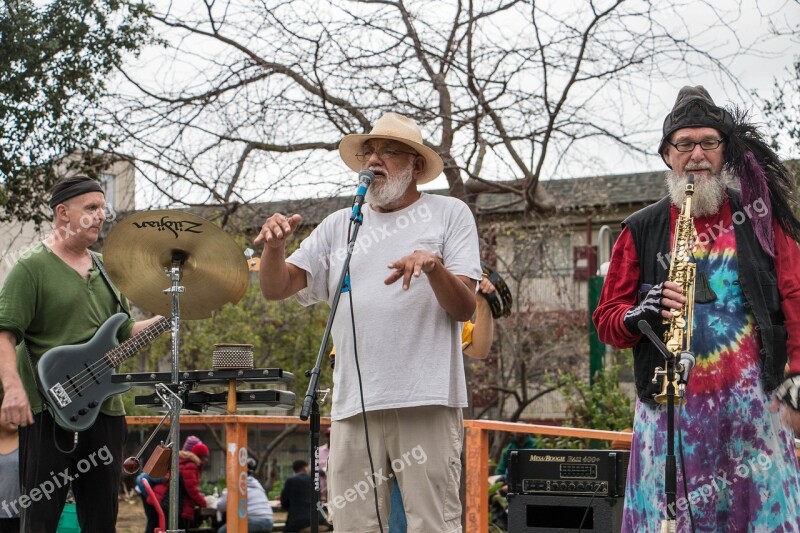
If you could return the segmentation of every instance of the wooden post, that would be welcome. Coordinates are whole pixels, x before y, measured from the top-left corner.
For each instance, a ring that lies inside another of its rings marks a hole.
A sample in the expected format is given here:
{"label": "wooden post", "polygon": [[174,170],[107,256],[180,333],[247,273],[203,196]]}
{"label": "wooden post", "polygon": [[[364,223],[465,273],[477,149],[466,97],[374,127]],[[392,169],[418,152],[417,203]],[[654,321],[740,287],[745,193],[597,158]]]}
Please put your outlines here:
{"label": "wooden post", "polygon": [[466,451],[465,455],[466,463],[466,493],[465,526],[465,533],[488,533],[488,430],[475,427],[466,427]]}
{"label": "wooden post", "polygon": [[227,514],[227,521],[228,531],[235,532],[247,533],[247,458],[247,424],[236,417],[225,417],[235,419],[226,423],[226,485],[228,489]]}
{"label": "wooden post", "polygon": [[237,384],[237,379],[230,379],[228,382],[228,388],[227,403],[226,408],[227,414],[235,415],[237,410],[237,396],[236,398],[237,390],[236,388]]}

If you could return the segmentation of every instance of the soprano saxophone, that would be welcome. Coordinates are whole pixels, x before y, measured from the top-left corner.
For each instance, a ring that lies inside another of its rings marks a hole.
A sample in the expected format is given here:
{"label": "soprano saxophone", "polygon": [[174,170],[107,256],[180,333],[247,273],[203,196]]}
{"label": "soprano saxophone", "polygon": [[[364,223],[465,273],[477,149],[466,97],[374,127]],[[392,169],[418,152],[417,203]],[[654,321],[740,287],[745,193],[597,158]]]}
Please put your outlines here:
{"label": "soprano saxophone", "polygon": [[[689,174],[685,188],[685,197],[675,226],[670,258],[670,266],[667,280],[677,283],[681,287],[686,300],[682,308],[671,310],[671,317],[667,320],[668,328],[664,336],[666,348],[673,356],[676,362],[680,360],[681,351],[691,352],[691,340],[693,321],[696,264],[692,260],[692,247],[697,236],[691,212],[694,189],[694,176]],[[654,395],[655,402],[666,403],[668,382],[672,381],[675,390],[682,392],[683,384],[679,384],[679,374],[677,370],[668,378],[666,369],[658,367],[651,382],[658,383],[659,376],[662,380],[662,387],[660,393]]]}

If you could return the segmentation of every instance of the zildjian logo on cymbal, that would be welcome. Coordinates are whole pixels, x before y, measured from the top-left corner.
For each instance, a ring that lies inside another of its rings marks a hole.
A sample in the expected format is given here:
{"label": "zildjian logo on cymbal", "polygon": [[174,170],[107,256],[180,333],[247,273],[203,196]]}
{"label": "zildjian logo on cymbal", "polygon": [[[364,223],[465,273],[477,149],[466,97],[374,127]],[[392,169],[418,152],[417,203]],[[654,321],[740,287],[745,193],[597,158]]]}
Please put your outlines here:
{"label": "zildjian logo on cymbal", "polygon": [[199,234],[203,232],[194,230],[203,224],[189,221],[175,221],[167,220],[169,215],[165,215],[159,220],[155,221],[144,221],[140,223],[134,222],[133,225],[138,228],[152,227],[158,229],[158,231],[163,231],[167,230],[171,231],[176,238],[178,237],[178,232],[186,232]]}

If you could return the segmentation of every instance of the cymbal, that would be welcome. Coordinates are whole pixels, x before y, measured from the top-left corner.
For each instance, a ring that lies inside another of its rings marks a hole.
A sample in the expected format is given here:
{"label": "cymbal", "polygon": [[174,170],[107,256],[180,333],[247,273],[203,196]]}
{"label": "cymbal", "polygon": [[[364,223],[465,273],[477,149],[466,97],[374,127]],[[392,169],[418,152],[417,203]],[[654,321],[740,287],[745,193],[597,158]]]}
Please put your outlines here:
{"label": "cymbal", "polygon": [[237,243],[219,227],[207,220],[188,212],[172,210],[152,210],[135,214],[116,223],[109,233],[103,246],[104,263],[109,276],[123,294],[132,302],[143,309],[165,316],[172,316],[172,294],[163,292],[173,285],[168,271],[172,266],[173,256],[182,256],[183,260],[179,285],[186,289],[180,295],[180,318],[189,320],[208,318],[214,310],[229,302],[236,303],[243,297],[247,289],[249,276],[246,258]]}

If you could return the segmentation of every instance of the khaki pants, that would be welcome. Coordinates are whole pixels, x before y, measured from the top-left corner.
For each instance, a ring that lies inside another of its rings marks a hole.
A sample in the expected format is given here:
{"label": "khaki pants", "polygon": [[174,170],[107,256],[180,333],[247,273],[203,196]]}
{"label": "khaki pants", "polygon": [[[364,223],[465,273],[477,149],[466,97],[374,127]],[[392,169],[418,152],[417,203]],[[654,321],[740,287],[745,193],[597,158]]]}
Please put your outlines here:
{"label": "khaki pants", "polygon": [[459,497],[463,435],[463,419],[461,409],[442,406],[424,406],[420,407],[380,410],[367,413],[370,448],[374,467],[374,477],[371,473],[364,431],[363,418],[361,414],[339,421],[332,422],[330,452],[328,467],[328,506],[332,513],[334,529],[337,533],[371,533],[379,531],[374,495],[376,489],[381,521],[386,532],[389,510],[391,489],[395,481],[399,483],[408,523],[408,533],[461,533],[461,503]]}

